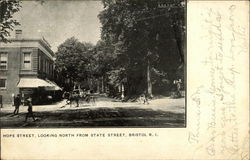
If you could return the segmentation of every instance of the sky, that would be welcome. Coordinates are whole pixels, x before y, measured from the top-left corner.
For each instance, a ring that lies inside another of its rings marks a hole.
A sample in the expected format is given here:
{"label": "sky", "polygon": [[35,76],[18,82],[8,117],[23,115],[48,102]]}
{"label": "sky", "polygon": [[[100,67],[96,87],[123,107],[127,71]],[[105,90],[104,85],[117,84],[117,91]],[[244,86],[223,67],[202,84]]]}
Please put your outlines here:
{"label": "sky", "polygon": [[[82,42],[90,42],[94,44],[100,39],[101,27],[98,17],[99,12],[103,10],[103,6],[101,1],[46,1],[41,6],[41,2],[31,1],[24,1],[21,3],[22,7],[20,11],[14,14],[14,18],[18,20],[22,24],[14,29],[21,29],[23,33],[23,38],[37,38],[44,37],[48,41],[51,46],[51,49],[55,52],[57,51],[57,47],[67,39],[73,36],[78,39]],[[14,32],[11,33],[12,37],[14,36]]]}

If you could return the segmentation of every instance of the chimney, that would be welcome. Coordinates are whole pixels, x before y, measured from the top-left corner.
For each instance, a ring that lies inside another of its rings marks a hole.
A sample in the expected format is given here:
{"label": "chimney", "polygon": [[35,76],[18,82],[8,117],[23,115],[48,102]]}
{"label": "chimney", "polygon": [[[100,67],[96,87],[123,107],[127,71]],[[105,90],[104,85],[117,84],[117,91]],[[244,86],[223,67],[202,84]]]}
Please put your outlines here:
{"label": "chimney", "polygon": [[15,30],[15,38],[17,39],[21,39],[22,37],[22,30]]}

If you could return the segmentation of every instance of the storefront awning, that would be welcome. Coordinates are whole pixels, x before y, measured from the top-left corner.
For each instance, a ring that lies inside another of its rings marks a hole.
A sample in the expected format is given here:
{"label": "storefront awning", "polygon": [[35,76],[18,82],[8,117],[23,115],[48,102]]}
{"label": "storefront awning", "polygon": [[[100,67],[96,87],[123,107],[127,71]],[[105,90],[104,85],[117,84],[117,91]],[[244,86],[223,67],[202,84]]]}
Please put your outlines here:
{"label": "storefront awning", "polygon": [[48,80],[46,81],[48,82],[53,86],[45,87],[45,90],[51,91],[55,91],[62,90],[55,82]]}
{"label": "storefront awning", "polygon": [[17,85],[18,88],[31,88],[46,87],[54,87],[54,85],[47,82],[47,81],[37,78],[21,78],[18,84]]}

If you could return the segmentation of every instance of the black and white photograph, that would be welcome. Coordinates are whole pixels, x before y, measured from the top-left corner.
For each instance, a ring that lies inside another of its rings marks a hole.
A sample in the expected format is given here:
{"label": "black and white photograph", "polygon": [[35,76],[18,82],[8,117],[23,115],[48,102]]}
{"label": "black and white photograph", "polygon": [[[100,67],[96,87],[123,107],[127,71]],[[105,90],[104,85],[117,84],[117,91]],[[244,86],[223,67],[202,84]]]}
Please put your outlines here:
{"label": "black and white photograph", "polygon": [[159,128],[186,128],[186,122],[186,2],[182,0],[102,0],[93,1],[75,0],[71,1],[61,0],[31,0],[27,1],[11,0],[0,0],[0,7],[0,128],[20,128]]}
{"label": "black and white photograph", "polygon": [[250,1],[244,0],[234,0],[230,1],[220,0],[0,0],[0,159],[13,160],[148,160],[249,160],[249,17]]}

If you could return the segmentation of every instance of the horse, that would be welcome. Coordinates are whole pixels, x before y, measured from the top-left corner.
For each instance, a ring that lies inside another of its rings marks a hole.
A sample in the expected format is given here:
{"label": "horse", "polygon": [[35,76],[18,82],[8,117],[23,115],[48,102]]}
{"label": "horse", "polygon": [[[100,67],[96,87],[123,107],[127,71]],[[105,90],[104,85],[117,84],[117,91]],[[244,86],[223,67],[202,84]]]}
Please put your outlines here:
{"label": "horse", "polygon": [[71,108],[73,102],[77,103],[76,104],[76,107],[80,107],[79,106],[80,95],[74,92],[73,93],[71,92],[68,100]]}

